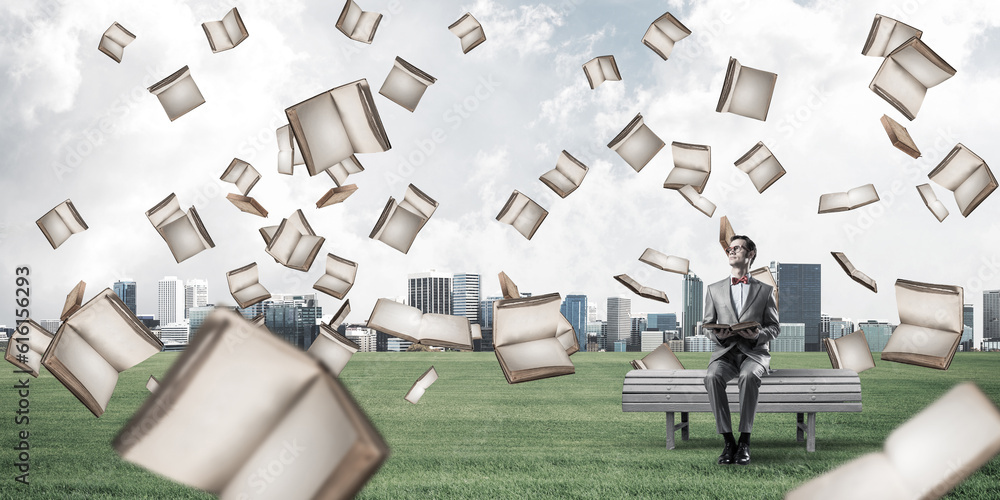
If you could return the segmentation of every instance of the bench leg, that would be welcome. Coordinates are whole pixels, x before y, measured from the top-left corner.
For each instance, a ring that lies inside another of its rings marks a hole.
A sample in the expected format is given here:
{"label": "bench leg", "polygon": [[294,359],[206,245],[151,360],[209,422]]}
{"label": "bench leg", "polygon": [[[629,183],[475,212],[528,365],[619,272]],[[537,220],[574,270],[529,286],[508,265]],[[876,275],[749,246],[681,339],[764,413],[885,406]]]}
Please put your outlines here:
{"label": "bench leg", "polygon": [[675,428],[674,423],[674,412],[666,412],[666,450],[674,449]]}
{"label": "bench leg", "polygon": [[681,412],[681,427],[682,425],[681,432],[682,440],[687,441],[689,438],[689,421],[688,412]]}
{"label": "bench leg", "polygon": [[815,430],[816,412],[811,412],[813,413],[808,413],[807,422],[807,444],[806,446],[807,452],[815,452]]}
{"label": "bench leg", "polygon": [[804,413],[797,413],[796,434],[796,439],[799,443],[804,440],[803,426],[804,422]]}

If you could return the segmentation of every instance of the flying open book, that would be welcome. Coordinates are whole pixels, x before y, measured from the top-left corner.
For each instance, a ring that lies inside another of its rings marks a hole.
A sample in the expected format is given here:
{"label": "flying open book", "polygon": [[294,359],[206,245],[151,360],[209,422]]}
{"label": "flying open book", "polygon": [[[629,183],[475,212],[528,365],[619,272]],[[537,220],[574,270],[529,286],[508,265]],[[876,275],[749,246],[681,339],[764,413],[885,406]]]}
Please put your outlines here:
{"label": "flying open book", "polygon": [[493,329],[495,354],[507,381],[510,384],[575,373],[575,369],[569,357],[580,349],[572,326],[560,312],[561,297],[558,292],[530,297],[498,300],[493,303],[494,311]]}
{"label": "flying open book", "polygon": [[204,226],[196,210],[193,206],[186,212],[180,208],[180,204],[174,192],[145,213],[150,222],[167,244],[175,260],[179,263],[209,248],[214,248],[214,243]]}
{"label": "flying open book", "polygon": [[332,327],[321,323],[319,329],[320,333],[312,343],[307,351],[309,355],[318,360],[333,376],[339,376],[353,355],[360,350],[360,346],[340,334]]}
{"label": "flying open book", "polygon": [[712,217],[717,206],[699,193],[696,188],[690,185],[686,185],[677,190],[684,198],[690,204],[708,217]]}
{"label": "flying open book", "polygon": [[409,306],[384,298],[379,298],[366,325],[370,328],[416,343],[432,346],[471,350],[472,344],[470,324],[467,318],[463,316],[429,313],[422,313],[418,308]]}
{"label": "flying open book", "polygon": [[662,291],[642,285],[626,274],[614,275],[614,279],[625,286],[634,293],[642,297],[666,303],[669,303],[667,295]]}
{"label": "flying open book", "polygon": [[540,176],[538,179],[551,189],[562,198],[565,198],[580,186],[588,172],[588,167],[568,153],[564,149],[557,158],[556,167]]}
{"label": "flying open book", "polygon": [[598,86],[607,81],[620,81],[622,79],[613,55],[607,55],[593,58],[582,66],[590,88],[594,89]]}
{"label": "flying open book", "polygon": [[641,113],[636,115],[624,129],[607,145],[620,156],[637,172],[641,171],[648,163],[666,144],[648,127],[644,124]]}
{"label": "flying open book", "polygon": [[639,261],[664,271],[687,275],[689,271],[689,260],[679,257],[667,255],[648,247],[639,258]]}
{"label": "flying open book", "polygon": [[747,117],[765,121],[775,86],[777,74],[743,66],[734,58],[730,57],[722,90],[716,111],[732,113]]}
{"label": "flying open book", "polygon": [[230,292],[233,297],[241,308],[246,308],[272,297],[269,291],[259,283],[259,276],[257,264],[255,262],[246,266],[227,272],[226,276]]}
{"label": "flying open book", "polygon": [[998,187],[997,181],[986,163],[977,155],[959,142],[949,153],[928,175],[931,180],[944,187],[954,192],[955,199],[963,216],[966,217],[988,196]]}
{"label": "flying open book", "polygon": [[336,329],[344,322],[351,311],[350,300],[345,300],[338,310],[327,324],[331,329]]}
{"label": "flying open book", "polygon": [[873,292],[877,293],[877,285],[875,281],[864,273],[857,269],[853,265],[843,252],[831,252],[831,254],[840,266],[848,276],[855,281]]}
{"label": "flying open book", "polygon": [[955,75],[957,71],[946,62],[918,38],[913,37],[897,47],[886,57],[869,86],[870,89],[885,100],[911,121],[916,117],[928,89],[939,84]]}
{"label": "flying open book", "polygon": [[959,286],[934,284],[898,279],[895,284],[896,300],[900,321],[880,355],[882,360],[904,363],[944,370],[948,369],[956,351],[963,332],[963,308],[964,289]]}
{"label": "flying open book", "polygon": [[276,129],[276,136],[279,150],[278,155],[278,162],[277,166],[278,172],[283,174],[292,175],[294,170],[294,165],[304,165],[304,160],[299,149],[297,142],[293,136],[292,130],[290,125],[285,125]]}
{"label": "flying open book", "polygon": [[391,147],[366,80],[362,79],[329,90],[286,109],[286,113],[292,132],[292,136],[297,143],[304,162],[311,177],[334,166],[357,153],[374,153],[388,151]]}
{"label": "flying open book", "polygon": [[500,222],[511,225],[528,240],[531,239],[544,220],[548,216],[548,211],[543,208],[527,196],[515,189],[495,219]]}
{"label": "flying open book", "polygon": [[706,145],[700,145],[681,143],[676,141],[671,144],[674,166],[663,183],[663,187],[669,189],[679,189],[686,185],[691,185],[699,194],[703,192],[711,173],[711,147]]}
{"label": "flying open book", "polygon": [[122,60],[124,48],[137,37],[115,21],[103,34],[98,49],[110,57],[118,63]]}
{"label": "flying open book", "polygon": [[353,40],[359,41],[368,44],[372,43],[376,31],[382,17],[382,13],[363,11],[354,0],[348,0],[345,5],[336,23],[336,28],[347,36]]}
{"label": "flying open book", "polygon": [[268,211],[258,202],[252,197],[240,195],[235,193],[230,193],[226,195],[226,199],[243,212],[266,218],[268,215]]}
{"label": "flying open book", "polygon": [[859,373],[876,366],[863,330],[859,330],[836,339],[823,338],[833,369],[849,369]]}
{"label": "flying open book", "polygon": [[301,271],[308,271],[320,249],[325,241],[325,237],[317,236],[305,218],[303,212],[299,209],[283,220],[271,237],[265,251],[281,264],[289,268]]}
{"label": "flying open book", "polygon": [[231,49],[238,45],[248,37],[248,32],[236,7],[234,7],[225,15],[221,21],[212,21],[201,24],[207,37],[213,53],[217,53],[223,51]]}
{"label": "flying open book", "polygon": [[[206,491],[222,498],[278,497],[283,498],[350,498],[358,492],[389,455],[387,444],[344,386],[316,360],[260,327],[253,326],[234,311],[219,309],[209,314],[192,343],[169,369],[158,390],[149,396],[111,443],[121,458],[174,481]],[[280,459],[282,473],[264,475]]]}
{"label": "flying open book", "polygon": [[39,228],[51,246],[55,249],[65,242],[68,238],[74,234],[87,230],[88,227],[71,201],[67,199],[49,211],[37,220],[36,224]]}
{"label": "flying open book", "polygon": [[82,307],[82,301],[86,286],[85,282],[81,280],[70,292],[67,296],[62,312],[60,315],[60,321],[65,321],[74,313]]}
{"label": "flying open book", "polygon": [[88,301],[62,324],[41,359],[41,363],[97,417],[101,416],[105,410],[117,383],[119,373],[143,361],[162,350],[163,344],[131,311],[111,289],[107,288]]}
{"label": "flying open book", "polygon": [[382,242],[406,255],[419,232],[437,209],[438,203],[413,185],[409,183],[402,202],[397,204],[394,198],[390,197],[369,237]]}
{"label": "flying open book", "polygon": [[228,166],[220,178],[222,181],[234,184],[243,195],[247,195],[261,177],[260,173],[250,164],[235,157]]}
{"label": "flying open book", "polygon": [[448,27],[451,32],[460,38],[463,53],[467,53],[485,41],[486,39],[482,26],[471,14],[467,12],[455,22]]}
{"label": "flying open book", "polygon": [[482,330],[480,325],[476,323],[473,323],[470,325],[471,329],[471,336],[473,340],[482,340]]}
{"label": "flying open book", "polygon": [[379,91],[382,95],[411,112],[414,111],[426,89],[436,82],[436,78],[430,75],[397,56],[391,69]]}
{"label": "flying open book", "polygon": [[344,201],[354,193],[358,188],[356,184],[350,184],[344,186],[332,188],[323,195],[316,203],[317,208],[321,208],[340,203]]}
{"label": "flying open book", "polygon": [[663,343],[640,360],[632,360],[631,363],[634,369],[651,370],[684,370],[683,365],[672,351],[667,343]]}
{"label": "flying open book", "polygon": [[509,299],[520,298],[520,293],[515,283],[502,271],[498,274],[502,295],[504,299]]}
{"label": "flying open book", "polygon": [[763,142],[759,142],[734,163],[736,167],[748,175],[755,188],[761,193],[783,176],[786,172],[782,166]]}
{"label": "flying open book", "polygon": [[820,214],[852,210],[879,201],[879,197],[873,184],[868,184],[851,189],[846,192],[822,194],[820,198],[818,212]]}
{"label": "flying open book", "polygon": [[358,268],[357,263],[337,256],[333,254],[328,253],[324,275],[319,278],[313,286],[313,288],[334,297],[338,299],[343,299],[353,286]]}
{"label": "flying open book", "polygon": [[404,397],[405,400],[416,405],[428,387],[429,388],[438,378],[438,374],[432,365],[430,368],[415,381],[413,385]]}
{"label": "flying open book", "polygon": [[49,346],[54,336],[30,318],[19,323],[15,329],[15,333],[9,337],[5,355],[5,359],[19,369],[37,379],[40,370],[42,357]]}
{"label": "flying open book", "polygon": [[921,156],[919,149],[909,134],[905,127],[886,115],[883,115],[880,120],[884,128],[890,139],[892,145],[915,159]]}
{"label": "flying open book", "polygon": [[729,248],[731,240],[736,234],[729,221],[727,216],[722,216],[720,220],[720,227],[719,240],[725,252]]}
{"label": "flying open book", "polygon": [[343,186],[349,175],[359,173],[365,170],[355,155],[351,155],[351,156],[326,170],[326,172],[330,178],[334,181],[335,185],[339,187]]}
{"label": "flying open book", "polygon": [[932,500],[940,498],[1000,453],[1000,412],[993,401],[972,382],[964,382],[956,386],[890,433],[886,439],[882,451],[867,454],[811,480],[791,491],[785,496],[786,500],[830,500],[846,498],[866,498],[890,500],[919,499]]}
{"label": "flying open book", "polygon": [[930,184],[926,183],[916,187],[924,203],[939,222],[942,222],[949,214],[949,212],[942,202],[937,198]]}
{"label": "flying open book", "polygon": [[148,91],[156,96],[170,120],[173,121],[204,103],[205,99],[191,76],[188,66],[184,67],[162,80],[149,87]]}
{"label": "flying open book", "polygon": [[691,34],[691,30],[686,27],[671,14],[667,12],[652,22],[642,38],[642,42],[664,60],[667,60],[676,42],[677,42]]}
{"label": "flying open book", "polygon": [[895,49],[912,37],[921,38],[922,31],[891,18],[876,14],[862,52],[864,56],[884,57],[888,55]]}

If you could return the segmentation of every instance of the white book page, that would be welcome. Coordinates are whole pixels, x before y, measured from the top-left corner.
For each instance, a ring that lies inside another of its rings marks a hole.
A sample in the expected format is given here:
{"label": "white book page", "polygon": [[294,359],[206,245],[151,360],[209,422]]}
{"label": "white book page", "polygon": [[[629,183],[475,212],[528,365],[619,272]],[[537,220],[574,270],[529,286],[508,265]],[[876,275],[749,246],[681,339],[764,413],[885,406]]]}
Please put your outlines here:
{"label": "white book page", "polygon": [[351,38],[354,38],[354,33],[359,20],[362,14],[362,9],[352,0],[348,0],[347,4],[345,5],[347,12],[343,20],[340,24],[339,29]]}
{"label": "white book page", "polygon": [[408,186],[403,199],[399,204],[400,208],[403,208],[429,219],[436,210],[437,204],[431,200],[425,198],[417,193],[412,186]]}
{"label": "white book page", "polygon": [[780,164],[773,156],[769,156],[765,161],[761,163],[749,173],[749,177],[757,190],[760,191],[769,183],[775,179],[783,175],[785,172],[783,168]]}
{"label": "white book page", "polygon": [[112,24],[104,34],[104,37],[111,41],[115,45],[120,46],[122,49],[134,40],[134,36],[127,33],[117,24]]}
{"label": "white book page", "polygon": [[66,321],[71,325],[81,337],[91,345],[115,369],[120,372],[132,367],[160,351],[159,347],[155,346],[144,338],[144,333],[139,330],[140,323],[126,307],[125,311],[133,320],[126,320],[108,295],[114,294],[110,289],[105,289]]}
{"label": "white book page", "polygon": [[554,339],[558,329],[559,308],[561,301],[557,294],[548,297],[542,296],[523,299],[513,299],[507,302],[501,301],[494,302],[494,342],[496,346],[528,342],[540,339]]}
{"label": "white book page", "polygon": [[324,93],[295,106],[294,110],[301,128],[303,137],[293,134],[294,138],[299,142],[300,149],[309,151],[313,164],[310,169],[310,174],[314,175],[342,161],[355,153],[343,120],[345,120],[330,94]]}
{"label": "white book page", "polygon": [[113,54],[117,57],[117,60],[121,60],[123,56],[124,50],[124,46],[118,43],[106,34],[102,38],[99,44],[99,47]]}
{"label": "white book page", "polygon": [[708,180],[709,173],[704,171],[687,169],[688,168],[675,167],[670,172],[664,182],[664,187],[670,187],[677,186],[674,188],[678,189],[682,186],[687,185],[691,185],[698,189]]}
{"label": "white book page", "polygon": [[880,200],[873,184],[868,184],[866,185],[857,187],[848,191],[849,205],[853,207],[874,202]]}
{"label": "white book page", "polygon": [[287,265],[294,267],[302,267],[306,264],[310,256],[325,239],[319,236],[306,234],[301,236],[298,240],[293,251],[289,257]]}
{"label": "white book page", "polygon": [[555,337],[551,337],[532,341],[500,346],[495,347],[500,353],[508,370],[512,372],[539,368],[556,367],[572,367],[573,365],[563,345]]}
{"label": "white book page", "polygon": [[556,170],[566,177],[573,185],[577,187],[581,184],[587,173],[588,169],[575,162],[563,150],[557,159],[556,166]]}
{"label": "white book page", "polygon": [[[647,30],[642,40],[646,42],[654,47],[665,56],[669,57],[674,46],[674,41],[654,23]],[[670,24],[669,22],[665,24]]]}
{"label": "white book page", "polygon": [[[331,93],[342,118],[344,126],[354,153],[374,153],[386,151],[378,141],[376,133],[372,128],[369,122],[369,114],[366,110],[362,98],[362,87],[360,83],[354,83],[333,89]],[[352,155],[348,154],[336,161],[340,162]]]}
{"label": "white book page", "polygon": [[254,283],[254,284],[242,289],[236,291],[232,293],[235,299],[241,303],[247,303],[259,297],[269,295],[269,292],[260,283]]}
{"label": "white book page", "polygon": [[97,402],[101,409],[106,409],[118,380],[118,371],[110,364],[71,325],[64,325],[60,331],[61,337],[55,347],[53,354],[78,381],[83,385],[85,389]]}
{"label": "white book page", "polygon": [[185,212],[180,207],[179,200],[175,195],[171,195],[167,204],[161,207],[147,216],[154,227],[158,227],[184,216]]}
{"label": "white book page", "polygon": [[526,237],[530,237],[536,226],[541,218],[547,215],[547,212],[539,205],[529,198],[528,202],[512,224],[516,230]]}
{"label": "white book page", "polygon": [[954,191],[955,199],[961,211],[964,213],[978,195],[990,187],[996,187],[989,175],[987,166],[981,163],[979,167]]}
{"label": "white book page", "polygon": [[728,111],[743,116],[764,120],[767,114],[775,82],[775,74],[743,66],[732,89]]}
{"label": "white book page", "polygon": [[611,62],[614,60],[610,57],[599,57],[598,60],[603,76],[606,81],[620,81],[621,79],[617,74],[615,70],[615,65]]}
{"label": "white book page", "polygon": [[391,214],[376,239],[402,252],[406,253],[420,230],[427,219],[408,210],[397,208]]}
{"label": "white book page", "polygon": [[435,345],[434,341],[440,341],[472,347],[471,328],[468,319],[462,316],[457,316],[441,314],[424,314],[422,318],[418,333],[418,337],[424,345]]}
{"label": "white book page", "polygon": [[960,335],[963,330],[963,293],[938,293],[916,290],[897,284],[895,287],[896,299],[900,322],[909,325],[916,325],[932,329],[952,332]]}
{"label": "white book page", "polygon": [[467,52],[471,46],[476,44],[485,38],[484,32],[481,26],[477,26],[461,37],[461,44],[463,52]]}
{"label": "white book page", "polygon": [[616,151],[634,170],[639,171],[654,157],[665,144],[651,129],[642,123],[631,135],[618,145]]}
{"label": "white book page", "polygon": [[259,280],[259,275],[257,266],[255,265],[245,270],[237,273],[227,273],[227,279],[231,294],[244,289],[254,284],[257,284]]}
{"label": "white book page", "polygon": [[223,21],[212,21],[210,22],[203,23],[203,26],[214,47],[216,52],[230,49],[235,46],[228,30]]}
{"label": "white book page", "polygon": [[882,453],[870,453],[843,465],[816,478],[811,480],[791,491],[785,496],[785,500],[838,500],[856,498],[887,500],[912,500],[918,497],[910,488],[886,455]]}
{"label": "white book page", "polygon": [[759,165],[768,160],[773,158],[772,154],[766,146],[761,145],[750,157],[743,161],[735,164],[741,171],[748,174],[754,170]]}
{"label": "white book page", "polygon": [[946,160],[948,162],[940,169],[928,178],[933,181],[951,191],[955,191],[984,164],[983,160],[967,148],[959,144],[953,149],[958,149],[952,157]]}
{"label": "white book page", "polygon": [[604,71],[600,58],[595,58],[584,64],[584,68],[585,68],[590,77],[592,87],[595,88],[608,80],[607,76]]}
{"label": "white book page", "polygon": [[674,354],[669,348],[668,344],[664,343],[656,348],[641,360],[646,369],[669,370],[681,370],[685,368],[679,361]]}
{"label": "white book page", "polygon": [[332,291],[338,294],[345,294],[350,288],[351,284],[341,279],[335,277],[328,274],[325,274],[319,278],[315,284],[315,286],[324,288]]}
{"label": "white book page", "polygon": [[540,176],[558,188],[558,190],[564,193],[570,192],[579,186],[557,169],[553,169]]}
{"label": "white book page", "polygon": [[873,40],[868,52],[864,55],[879,57],[884,57],[894,49],[909,38],[899,40],[895,45],[889,46],[897,21],[888,17],[876,15],[879,19]]}
{"label": "white book page", "polygon": [[956,386],[891,433],[885,442],[884,451],[915,498],[937,498],[943,495],[953,486],[979,468],[1000,451],[1000,413],[990,399],[972,383],[964,383]]}
{"label": "white book page", "polygon": [[885,59],[871,85],[878,87],[898,102],[912,114],[916,115],[920,108],[927,90],[927,87],[914,77],[890,57]]}
{"label": "white book page", "polygon": [[352,33],[351,38],[358,41],[368,42],[372,38],[374,30],[375,30],[381,18],[381,14],[377,12],[363,12],[359,17],[356,25]]}
{"label": "white book page", "polygon": [[950,356],[952,346],[957,342],[961,334],[905,324],[901,324],[895,329],[883,350],[885,352],[918,354],[943,358]]}
{"label": "white book page", "polygon": [[55,209],[53,209],[40,218],[39,222],[45,229],[54,246],[57,247],[66,241],[73,233],[69,228],[64,220]]}
{"label": "white book page", "polygon": [[525,195],[523,193],[517,192],[513,201],[506,207],[506,211],[500,214],[498,221],[507,224],[513,224],[518,218],[522,212],[531,200]]}
{"label": "white book page", "polygon": [[675,170],[678,168],[704,172],[711,172],[711,152],[710,148],[704,150],[687,148],[673,144],[672,149],[673,162],[675,166]]}
{"label": "white book page", "polygon": [[173,120],[190,111],[205,102],[205,100],[192,77],[189,74],[176,81],[166,89],[156,95],[170,119]]}
{"label": "white book page", "polygon": [[230,43],[234,46],[246,38],[243,34],[240,24],[237,20],[236,8],[234,8],[224,16],[222,23],[224,26],[227,33],[227,37]]}
{"label": "white book page", "polygon": [[368,323],[368,327],[391,334],[402,334],[415,339],[419,339],[421,327],[421,319],[423,315],[419,309],[392,301],[388,299],[378,299],[374,310]]}
{"label": "white book page", "polygon": [[182,217],[164,225],[160,229],[163,237],[176,260],[179,262],[183,261],[206,249],[206,247],[198,231],[192,222],[189,217]]}
{"label": "white book page", "polygon": [[[911,27],[893,20],[891,29],[882,53],[880,56],[883,57],[890,53],[912,37],[918,36],[918,31]],[[883,24],[887,19],[888,18],[883,18]]]}
{"label": "white book page", "polygon": [[673,43],[691,35],[682,29],[671,21],[669,17],[664,17],[653,22],[653,25],[663,32]]}
{"label": "white book page", "polygon": [[467,15],[448,29],[457,36],[463,38],[468,35],[472,31],[481,27],[479,23],[472,16]]}
{"label": "white book page", "polygon": [[346,346],[321,330],[321,333],[312,343],[307,352],[312,356],[323,364],[334,376],[338,376],[349,361],[356,350],[352,347]]}
{"label": "white book page", "polygon": [[397,64],[391,70],[379,91],[379,93],[408,110],[413,111],[416,107],[425,91],[428,85],[416,78]]}
{"label": "white book page", "polygon": [[855,332],[832,341],[841,364],[840,368],[849,369],[859,373],[867,369],[875,367],[874,361],[868,344],[864,336]]}
{"label": "white book page", "polygon": [[898,64],[914,78],[925,88],[932,88],[953,76],[948,72],[942,69],[936,64],[922,54],[912,45],[911,45],[888,57]]}
{"label": "white book page", "polygon": [[821,195],[819,203],[819,212],[836,209],[845,210],[851,205],[851,202],[848,193],[830,193]]}

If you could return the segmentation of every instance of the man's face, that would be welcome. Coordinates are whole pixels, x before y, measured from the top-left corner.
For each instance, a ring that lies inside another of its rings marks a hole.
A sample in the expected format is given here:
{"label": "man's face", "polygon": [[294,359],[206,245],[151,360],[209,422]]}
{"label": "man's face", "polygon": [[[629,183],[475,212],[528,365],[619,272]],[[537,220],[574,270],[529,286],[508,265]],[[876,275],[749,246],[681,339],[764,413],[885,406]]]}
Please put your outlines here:
{"label": "man's face", "polygon": [[750,262],[750,257],[755,255],[747,251],[746,246],[746,241],[742,239],[733,239],[727,252],[730,267],[738,265],[743,266],[748,266]]}

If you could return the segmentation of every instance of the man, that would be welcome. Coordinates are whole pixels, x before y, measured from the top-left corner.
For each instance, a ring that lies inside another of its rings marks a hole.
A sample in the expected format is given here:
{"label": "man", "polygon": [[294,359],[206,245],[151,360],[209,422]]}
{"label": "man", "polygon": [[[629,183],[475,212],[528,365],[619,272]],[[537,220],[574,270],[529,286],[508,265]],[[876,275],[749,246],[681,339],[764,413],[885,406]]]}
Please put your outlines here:
{"label": "man", "polygon": [[[731,325],[744,322],[758,322],[760,327],[734,332],[728,328],[706,329],[706,336],[722,347],[711,355],[705,383],[718,432],[723,435],[725,442],[724,449],[718,460],[718,464],[750,464],[749,444],[762,376],[768,371],[770,358],[768,342],[778,336],[780,330],[776,304],[772,294],[772,287],[749,276],[748,271],[757,254],[755,243],[747,236],[737,235],[732,237],[726,251],[732,275],[721,281],[709,285],[705,299],[703,324],[720,324]],[[739,442],[733,436],[726,388],[728,381],[738,377],[740,407]]]}

